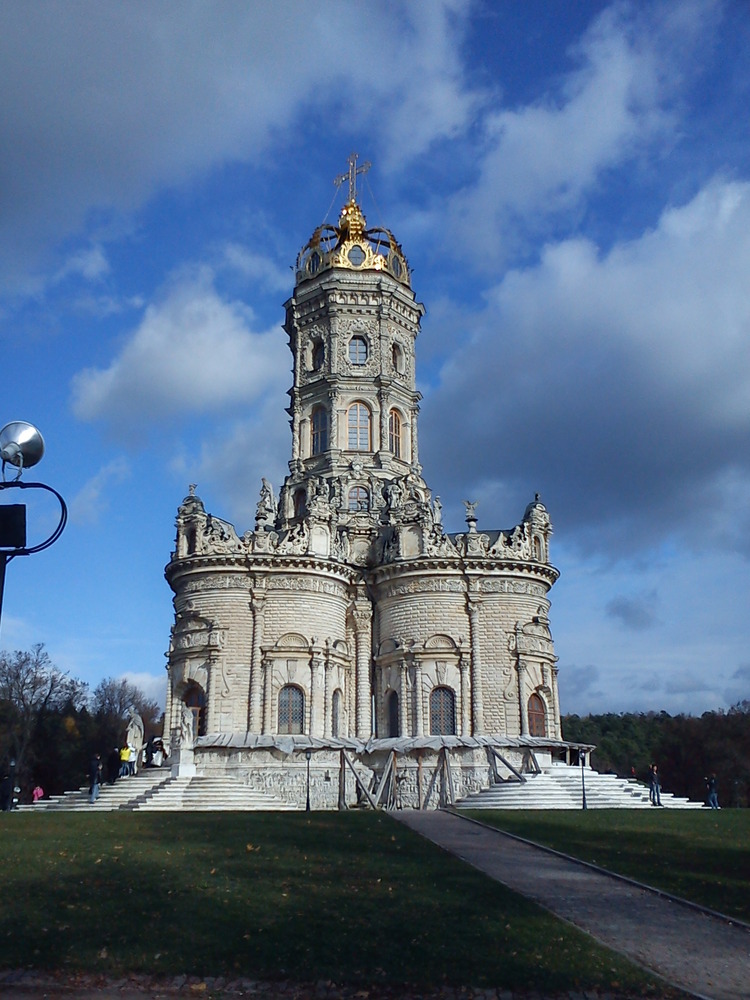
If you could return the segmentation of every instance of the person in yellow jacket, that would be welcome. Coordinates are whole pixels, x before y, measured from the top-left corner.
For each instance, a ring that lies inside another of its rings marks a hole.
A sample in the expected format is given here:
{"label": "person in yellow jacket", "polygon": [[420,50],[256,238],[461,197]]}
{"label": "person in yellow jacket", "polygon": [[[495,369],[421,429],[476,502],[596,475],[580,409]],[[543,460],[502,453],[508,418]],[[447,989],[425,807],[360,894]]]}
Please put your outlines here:
{"label": "person in yellow jacket", "polygon": [[120,770],[119,774],[121,778],[129,775],[129,765],[130,749],[127,744],[120,749]]}

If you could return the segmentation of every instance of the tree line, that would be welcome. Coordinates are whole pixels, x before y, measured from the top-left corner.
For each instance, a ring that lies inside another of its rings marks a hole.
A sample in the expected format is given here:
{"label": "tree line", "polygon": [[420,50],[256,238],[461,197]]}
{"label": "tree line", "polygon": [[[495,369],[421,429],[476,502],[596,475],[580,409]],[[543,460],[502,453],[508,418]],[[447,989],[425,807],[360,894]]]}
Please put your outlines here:
{"label": "tree line", "polygon": [[[84,785],[89,761],[96,751],[105,755],[125,742],[128,709],[133,706],[144,719],[146,740],[152,735],[161,735],[162,719],[159,707],[136,686],[120,678],[103,679],[91,694],[87,685],[55,667],[42,644],[36,644],[30,651],[0,652],[0,765],[5,776],[13,762],[15,783],[21,787],[21,801],[29,801],[33,787],[38,784],[50,795]],[[658,763],[664,790],[696,800],[705,800],[707,775],[717,774],[721,805],[747,807],[750,803],[750,701],[742,701],[728,710],[711,711],[697,717],[660,712],[562,716],[563,735],[566,740],[596,745],[591,761],[595,769],[646,780],[650,763]]]}
{"label": "tree line", "polygon": [[109,678],[102,680],[91,693],[86,683],[72,677],[55,666],[41,643],[26,651],[0,652],[0,766],[3,776],[13,773],[15,785],[21,787],[20,801],[30,801],[33,787],[40,784],[46,794],[58,794],[85,784],[89,763],[94,753],[99,752],[104,758],[113,748],[124,746],[128,709],[133,706],[144,720],[145,737],[161,733],[161,712],[156,702],[149,700],[139,688],[123,679]]}
{"label": "tree line", "polygon": [[671,716],[665,712],[605,714],[584,716],[568,715],[562,717],[562,731],[565,740],[597,745],[592,757],[592,765],[596,770],[630,777],[632,768],[639,780],[646,781],[649,764],[656,763],[659,768],[663,790],[698,801],[706,799],[706,778],[715,772],[718,780],[719,801],[722,806],[747,807],[750,803],[750,701],[744,700],[728,709],[707,712],[698,717],[685,715]]}

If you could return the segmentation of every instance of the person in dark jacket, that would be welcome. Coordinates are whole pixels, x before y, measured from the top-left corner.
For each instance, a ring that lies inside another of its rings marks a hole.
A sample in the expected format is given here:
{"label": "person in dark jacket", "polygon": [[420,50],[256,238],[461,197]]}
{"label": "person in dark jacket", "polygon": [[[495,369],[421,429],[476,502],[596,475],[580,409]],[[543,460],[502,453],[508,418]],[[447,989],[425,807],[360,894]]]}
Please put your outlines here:
{"label": "person in dark jacket", "polygon": [[120,772],[120,751],[118,747],[116,747],[107,755],[107,781],[109,785],[114,785]]}
{"label": "person in dark jacket", "polygon": [[660,778],[657,765],[653,762],[649,770],[649,783],[650,791],[649,793],[651,804],[655,806],[661,806],[660,791]]}
{"label": "person in dark jacket", "polygon": [[719,809],[720,807],[718,801],[718,784],[716,774],[712,773],[706,780],[707,794],[707,803],[710,808],[715,809]]}
{"label": "person in dark jacket", "polygon": [[89,800],[92,805],[98,798],[102,775],[102,770],[101,755],[97,752],[90,762],[89,771]]}

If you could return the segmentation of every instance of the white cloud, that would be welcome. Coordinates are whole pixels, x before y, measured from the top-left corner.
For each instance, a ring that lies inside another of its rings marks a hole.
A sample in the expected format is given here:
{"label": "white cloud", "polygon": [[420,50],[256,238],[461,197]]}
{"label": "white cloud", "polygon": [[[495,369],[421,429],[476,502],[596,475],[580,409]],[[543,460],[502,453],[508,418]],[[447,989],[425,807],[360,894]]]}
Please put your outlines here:
{"label": "white cloud", "polygon": [[[717,522],[716,509],[740,509],[735,488],[750,481],[750,301],[745,291],[750,265],[750,184],[715,181],[686,205],[666,211],[656,229],[601,256],[590,241],[574,239],[547,246],[537,266],[512,271],[488,294],[486,311],[464,322],[471,335],[443,368],[440,388],[425,399],[421,432],[422,459],[454,480],[473,483],[488,496],[504,494],[510,484],[525,497],[540,489],[555,518],[580,531],[594,547],[647,545],[681,526],[699,540],[698,529]],[[746,517],[733,518],[736,546],[738,529],[749,531]]]}
{"label": "white cloud", "polygon": [[343,131],[361,128],[384,140],[393,164],[424,150],[437,137],[456,133],[469,117],[475,101],[464,84],[456,44],[470,7],[460,0],[441,0],[419,8],[392,2],[369,5],[334,0],[318,8],[298,0],[283,0],[263,6],[182,0],[137,6],[51,0],[42,7],[4,5],[0,38],[0,90],[6,97],[0,128],[5,208],[0,226],[0,275],[17,294],[22,281],[39,264],[42,253],[105,213],[131,213],[164,186],[178,185],[219,165],[239,161],[259,162],[271,146],[282,146],[289,129],[300,126],[304,113],[320,108],[340,118]]}
{"label": "white cloud", "polygon": [[274,292],[288,293],[290,289],[290,270],[277,265],[265,254],[257,253],[237,243],[229,243],[222,249],[220,256],[220,265],[240,273],[244,277],[250,279],[262,288]]}
{"label": "white cloud", "polygon": [[217,411],[238,403],[249,404],[285,376],[286,363],[284,339],[278,328],[265,332],[252,331],[253,316],[251,310],[240,302],[223,300],[212,285],[210,274],[204,271],[197,275],[183,275],[158,302],[147,307],[143,319],[107,369],[84,369],[73,380],[73,404],[76,415],[83,420],[103,420],[126,436],[158,418],[177,414]]}
{"label": "white cloud", "polygon": [[93,476],[89,478],[79,491],[70,501],[68,506],[71,522],[75,524],[93,524],[98,522],[103,511],[107,509],[109,502],[107,494],[110,488],[122,482],[130,476],[130,465],[124,457],[118,457],[109,462]]}
{"label": "white cloud", "polygon": [[262,476],[270,480],[277,495],[288,470],[286,463],[291,451],[291,437],[288,426],[279,416],[284,404],[284,395],[281,390],[276,394],[270,394],[252,418],[215,430],[212,435],[203,435],[190,452],[185,451],[170,463],[170,472],[185,482],[196,482],[197,491],[212,514],[232,521],[240,534],[253,527]]}
{"label": "white cloud", "polygon": [[155,675],[147,672],[138,672],[126,671],[116,680],[124,680],[138,687],[148,699],[156,702],[163,711],[165,707],[166,695],[166,672],[159,675]]}
{"label": "white cloud", "polygon": [[569,55],[578,67],[561,79],[559,89],[524,107],[506,108],[486,115],[484,122],[484,146],[479,155],[478,179],[454,198],[451,210],[455,239],[469,248],[477,262],[485,255],[497,267],[498,254],[528,233],[544,232],[551,216],[578,208],[584,195],[595,190],[604,173],[632,159],[656,140],[675,142],[676,114],[666,109],[676,81],[677,49],[682,67],[691,48],[704,38],[705,22],[710,19],[710,4],[691,4],[691,10],[676,16],[665,10],[645,12],[629,5],[615,4],[601,13]]}

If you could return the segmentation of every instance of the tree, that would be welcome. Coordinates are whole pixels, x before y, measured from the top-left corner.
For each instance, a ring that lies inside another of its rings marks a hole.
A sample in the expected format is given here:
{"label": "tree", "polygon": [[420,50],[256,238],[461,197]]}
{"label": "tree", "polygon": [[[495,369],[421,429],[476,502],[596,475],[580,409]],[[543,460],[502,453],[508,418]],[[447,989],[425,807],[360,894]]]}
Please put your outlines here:
{"label": "tree", "polygon": [[94,691],[91,700],[90,708],[96,723],[96,734],[99,750],[122,744],[125,732],[128,710],[132,707],[142,716],[147,737],[155,731],[160,715],[158,703],[148,699],[141,689],[122,678],[106,678],[100,682]]}
{"label": "tree", "polygon": [[81,706],[86,702],[87,686],[54,666],[42,644],[36,644],[28,651],[0,652],[0,704],[2,708],[0,735],[0,757],[8,761],[14,759],[18,783],[25,782],[38,755],[38,748],[34,748],[34,736],[46,714],[60,710],[65,705]]}

